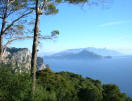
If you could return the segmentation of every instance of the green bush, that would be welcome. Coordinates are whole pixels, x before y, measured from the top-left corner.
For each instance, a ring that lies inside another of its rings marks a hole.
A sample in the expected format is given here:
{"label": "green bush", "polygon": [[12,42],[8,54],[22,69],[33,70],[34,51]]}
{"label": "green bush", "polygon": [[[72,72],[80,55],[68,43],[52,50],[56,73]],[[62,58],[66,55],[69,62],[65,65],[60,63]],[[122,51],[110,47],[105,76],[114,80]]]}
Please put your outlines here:
{"label": "green bush", "polygon": [[103,93],[104,99],[102,100],[107,101],[126,101],[127,98],[125,93],[121,93],[119,88],[117,88],[119,87],[114,84],[106,84],[104,85],[103,86],[104,92]]}
{"label": "green bush", "polygon": [[17,73],[13,71],[10,65],[1,65],[0,68],[0,101],[28,101],[27,99],[29,98],[31,91],[31,80],[29,74],[25,73]]}

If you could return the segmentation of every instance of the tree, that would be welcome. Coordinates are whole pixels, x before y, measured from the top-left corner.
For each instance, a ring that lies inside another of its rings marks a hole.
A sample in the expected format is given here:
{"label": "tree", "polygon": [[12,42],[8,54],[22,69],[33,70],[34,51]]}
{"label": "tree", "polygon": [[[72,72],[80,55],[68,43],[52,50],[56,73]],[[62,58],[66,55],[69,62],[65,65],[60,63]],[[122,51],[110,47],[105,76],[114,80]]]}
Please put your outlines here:
{"label": "tree", "polygon": [[[87,2],[87,3],[92,4],[97,4],[101,1],[106,1],[104,0],[95,0],[95,3],[94,0],[88,1],[90,0],[35,0],[35,13],[36,17],[35,20],[34,35],[32,50],[32,56],[31,63],[31,67],[32,83],[32,93],[34,97],[35,93],[35,89],[36,75],[36,68],[37,54],[38,48],[37,50],[38,44],[39,34],[39,30],[40,16],[44,14],[45,15],[49,15],[58,13],[58,9],[56,7],[57,4],[62,3],[77,4],[83,3],[81,4],[83,4]],[[58,32],[60,31],[57,30],[53,31],[51,36],[55,36],[56,35],[60,33]]]}
{"label": "tree", "polygon": [[[46,15],[51,14],[56,14],[58,11],[54,5],[54,2],[49,2],[46,0],[45,0],[41,2],[38,1],[40,0],[36,0],[35,12],[36,16],[35,23],[34,32],[34,36],[32,49],[32,53],[31,68],[32,82],[32,92],[33,96],[35,95],[35,91],[36,77],[36,69],[37,55],[38,37],[39,39],[39,29],[40,17],[44,12]],[[51,36],[53,36],[60,33],[58,32],[60,31],[54,30],[56,31],[53,31]]]}
{"label": "tree", "polygon": [[126,94],[125,93],[121,93],[119,88],[117,88],[119,87],[113,84],[106,84],[104,85],[103,86],[104,91],[103,94],[103,101],[126,101]]}
{"label": "tree", "polygon": [[[23,34],[24,26],[22,23],[25,21],[26,23],[25,19],[22,19],[33,12],[33,10],[29,7],[27,6],[29,5],[27,1],[29,0],[0,0],[0,17],[2,25],[0,28],[0,61],[1,61],[5,50],[7,46],[7,45],[16,40],[26,38],[25,36],[23,37],[22,38]],[[7,41],[5,42],[4,43],[5,39],[4,41],[5,36]]]}

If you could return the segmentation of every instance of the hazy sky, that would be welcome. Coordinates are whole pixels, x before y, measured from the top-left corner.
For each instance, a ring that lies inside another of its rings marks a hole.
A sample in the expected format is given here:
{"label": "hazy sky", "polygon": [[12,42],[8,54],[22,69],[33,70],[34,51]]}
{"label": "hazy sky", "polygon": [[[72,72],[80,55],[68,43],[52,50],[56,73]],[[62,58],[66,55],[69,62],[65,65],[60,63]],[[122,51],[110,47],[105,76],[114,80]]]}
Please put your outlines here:
{"label": "hazy sky", "polygon": [[[76,48],[94,47],[101,48],[107,48],[122,51],[120,52],[131,53],[132,55],[132,0],[112,0],[113,2],[108,3],[106,7],[100,6],[92,6],[88,7],[86,4],[83,8],[80,4],[80,6],[70,5],[63,4],[58,7],[60,10],[58,14],[57,15],[49,16],[42,16],[41,19],[40,28],[43,34],[49,34],[51,31],[56,29],[60,31],[60,34],[58,38],[53,41],[53,40],[42,41],[42,42],[39,48],[40,48],[40,53],[45,52],[60,51],[60,50]],[[28,47],[30,50],[32,46],[32,41],[28,40],[29,41],[24,40],[26,41],[16,42],[11,46],[22,47]]]}

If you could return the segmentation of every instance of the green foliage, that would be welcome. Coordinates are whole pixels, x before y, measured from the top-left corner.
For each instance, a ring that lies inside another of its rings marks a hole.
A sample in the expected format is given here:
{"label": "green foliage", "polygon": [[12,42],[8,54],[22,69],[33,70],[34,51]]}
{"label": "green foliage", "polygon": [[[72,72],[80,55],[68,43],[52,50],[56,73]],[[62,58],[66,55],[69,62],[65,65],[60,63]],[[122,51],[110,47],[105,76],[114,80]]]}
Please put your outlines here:
{"label": "green foliage", "polygon": [[56,98],[55,92],[51,92],[47,91],[42,87],[39,85],[37,85],[35,99],[35,101],[57,101]]}
{"label": "green foliage", "polygon": [[[28,7],[28,2],[27,4],[28,0],[15,0],[12,4],[11,2],[11,6],[13,7],[13,10],[18,10],[25,7]],[[11,1],[12,0],[10,0],[10,1]]]}
{"label": "green foliage", "polygon": [[127,96],[126,101],[132,101],[132,99],[128,97]]}
{"label": "green foliage", "polygon": [[52,31],[53,36],[55,34],[60,34],[58,30],[56,30]]}
{"label": "green foliage", "polygon": [[[35,95],[35,101],[132,101],[132,99],[127,97],[126,96],[124,93],[121,93],[119,88],[118,87],[118,86],[111,84],[106,84],[102,86],[101,82],[98,80],[94,80],[90,78],[84,78],[80,75],[68,72],[60,72],[56,73],[52,72],[50,68],[46,68],[45,70],[39,71],[37,73],[37,83]],[[31,101],[31,80],[30,75],[26,73],[15,72],[11,65],[2,65],[1,63],[0,68],[0,101]]]}
{"label": "green foliage", "polygon": [[127,99],[125,94],[120,92],[120,89],[118,88],[119,87],[113,84],[106,84],[104,85],[103,86],[104,92],[103,93],[104,99],[102,100],[107,101],[126,101],[126,99]]}
{"label": "green foliage", "polygon": [[0,101],[29,101],[26,99],[29,99],[31,88],[30,90],[31,86],[30,88],[31,82],[30,82],[31,80],[29,74],[25,73],[20,74],[15,72],[10,68],[12,66],[8,65],[1,65],[0,68]]}
{"label": "green foliage", "polygon": [[48,5],[45,9],[45,15],[49,15],[58,13],[58,10],[55,5],[51,3],[51,4]]}
{"label": "green foliage", "polygon": [[55,30],[51,32],[51,36],[54,37],[55,37],[61,33],[57,30]]}

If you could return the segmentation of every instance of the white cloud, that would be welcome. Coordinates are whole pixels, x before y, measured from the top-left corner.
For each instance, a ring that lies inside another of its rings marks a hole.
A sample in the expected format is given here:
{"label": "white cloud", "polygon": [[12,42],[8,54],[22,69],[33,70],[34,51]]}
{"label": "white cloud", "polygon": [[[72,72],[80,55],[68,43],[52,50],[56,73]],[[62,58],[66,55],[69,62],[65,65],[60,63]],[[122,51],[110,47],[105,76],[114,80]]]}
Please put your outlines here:
{"label": "white cloud", "polygon": [[127,23],[127,21],[116,21],[114,22],[110,22],[99,25],[99,27],[105,27],[110,26],[123,24]]}

